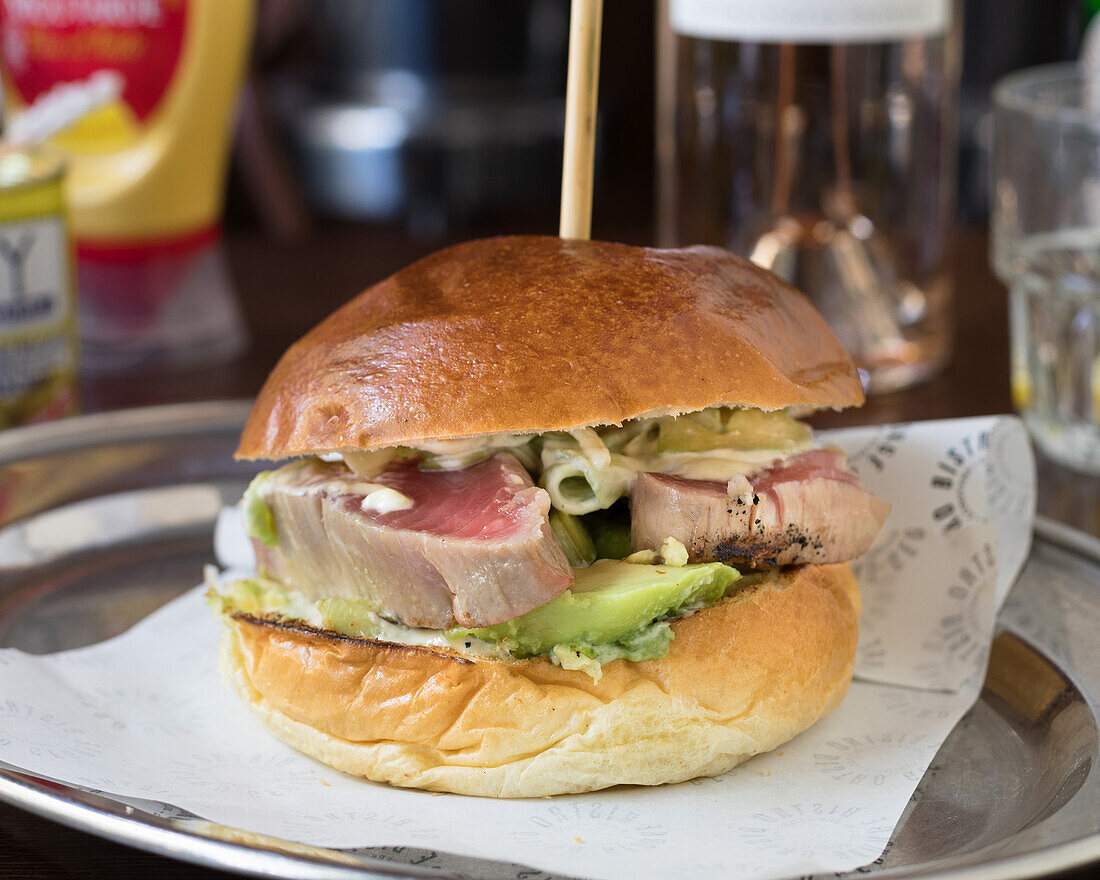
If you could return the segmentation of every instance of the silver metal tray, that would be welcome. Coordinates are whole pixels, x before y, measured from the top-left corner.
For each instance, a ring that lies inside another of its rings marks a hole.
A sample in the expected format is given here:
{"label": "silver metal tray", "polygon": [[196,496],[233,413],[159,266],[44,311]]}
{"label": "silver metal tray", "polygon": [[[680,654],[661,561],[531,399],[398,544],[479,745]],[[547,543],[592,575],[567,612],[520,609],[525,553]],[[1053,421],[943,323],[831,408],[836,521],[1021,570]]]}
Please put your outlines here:
{"label": "silver metal tray", "polygon": [[[196,584],[203,564],[212,560],[211,536],[218,506],[238,498],[255,466],[233,462],[232,452],[247,409],[244,403],[212,403],[144,409],[92,416],[0,433],[0,644],[38,653],[81,646],[115,635],[158,606]],[[1100,861],[1100,730],[1100,541],[1048,521],[1039,521],[1031,556],[1005,608],[981,699],[948,738],[919,787],[882,858],[866,872],[888,877],[1018,878],[1039,876]],[[0,763],[0,799],[73,827],[177,859],[258,875],[309,878],[424,877],[518,878],[524,868],[403,847],[329,851],[261,837],[210,823],[167,804],[116,799],[36,777]],[[102,527],[61,533],[39,557],[14,559],[4,552],[4,531],[13,521],[58,516],[74,511]],[[171,500],[169,518],[123,523],[111,519],[111,497],[132,492],[153,500]]]}

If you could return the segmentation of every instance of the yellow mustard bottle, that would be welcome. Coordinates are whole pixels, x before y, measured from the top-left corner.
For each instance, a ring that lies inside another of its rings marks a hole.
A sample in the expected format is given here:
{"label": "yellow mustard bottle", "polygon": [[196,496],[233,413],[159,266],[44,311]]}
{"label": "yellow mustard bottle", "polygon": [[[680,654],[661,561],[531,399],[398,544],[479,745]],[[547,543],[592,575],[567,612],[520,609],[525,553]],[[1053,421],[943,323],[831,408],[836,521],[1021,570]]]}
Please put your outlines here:
{"label": "yellow mustard bottle", "polygon": [[17,110],[59,83],[83,80],[99,70],[115,71],[124,83],[120,96],[53,139],[68,155],[66,193],[76,250],[84,362],[93,370],[123,369],[151,362],[208,362],[236,353],[244,342],[243,326],[222,257],[219,223],[235,105],[248,54],[254,15],[254,0],[0,0],[0,62],[7,114]]}

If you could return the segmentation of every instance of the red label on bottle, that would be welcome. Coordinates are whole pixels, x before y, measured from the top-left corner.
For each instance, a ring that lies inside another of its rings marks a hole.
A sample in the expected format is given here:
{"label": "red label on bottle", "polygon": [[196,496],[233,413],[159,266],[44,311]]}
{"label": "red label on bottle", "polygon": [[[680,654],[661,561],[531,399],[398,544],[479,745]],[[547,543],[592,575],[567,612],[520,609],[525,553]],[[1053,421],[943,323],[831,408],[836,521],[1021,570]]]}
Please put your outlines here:
{"label": "red label on bottle", "polygon": [[58,83],[82,80],[99,70],[114,70],[123,76],[125,84],[122,98],[139,121],[145,119],[157,106],[173,78],[181,53],[187,14],[187,0],[0,0],[0,57],[6,79],[26,104]]}

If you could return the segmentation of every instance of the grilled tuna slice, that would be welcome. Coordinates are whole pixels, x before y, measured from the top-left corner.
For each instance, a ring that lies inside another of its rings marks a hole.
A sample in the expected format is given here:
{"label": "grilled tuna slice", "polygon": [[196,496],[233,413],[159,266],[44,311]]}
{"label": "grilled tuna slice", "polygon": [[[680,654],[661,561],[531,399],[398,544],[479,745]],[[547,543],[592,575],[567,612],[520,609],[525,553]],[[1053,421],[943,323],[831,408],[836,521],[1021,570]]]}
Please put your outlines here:
{"label": "grilled tuna slice", "polygon": [[758,566],[771,564],[834,563],[850,560],[866,552],[888,515],[890,506],[867,491],[846,465],[843,453],[835,449],[815,450],[778,461],[758,471],[733,477],[728,483],[694,480],[654,473],[639,473],[630,495],[632,548],[657,548],[669,535],[685,543],[691,561],[720,561]]}
{"label": "grilled tuna slice", "polygon": [[[415,463],[399,463],[367,482],[355,476],[342,462],[328,463],[313,459],[285,466],[263,482],[259,492],[274,516],[277,540],[270,548],[255,540],[259,570],[314,600],[331,597],[368,598],[382,616],[408,625],[441,629],[456,625],[480,627],[507,621],[549,601],[573,583],[573,573],[548,524],[549,495],[532,483],[526,471],[512,455],[502,453],[465,469],[448,471],[419,471]],[[398,491],[413,503],[402,510],[375,501],[393,493],[375,494],[378,485]]]}

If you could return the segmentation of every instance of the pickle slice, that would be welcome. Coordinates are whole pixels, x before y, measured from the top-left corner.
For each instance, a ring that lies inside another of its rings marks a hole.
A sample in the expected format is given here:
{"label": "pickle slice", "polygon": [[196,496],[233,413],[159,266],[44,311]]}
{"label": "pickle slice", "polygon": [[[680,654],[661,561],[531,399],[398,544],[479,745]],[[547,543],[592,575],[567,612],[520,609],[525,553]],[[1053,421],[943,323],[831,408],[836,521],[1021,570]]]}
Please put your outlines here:
{"label": "pickle slice", "polygon": [[719,410],[707,410],[702,413],[660,419],[658,438],[658,452],[691,452],[721,449],[755,450],[762,449],[788,450],[800,447],[810,442],[811,434],[809,427],[797,421],[784,411],[769,412],[753,409],[726,410],[724,418],[717,422],[712,414]]}

